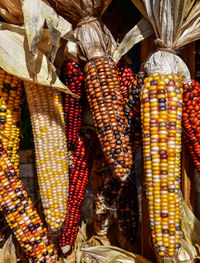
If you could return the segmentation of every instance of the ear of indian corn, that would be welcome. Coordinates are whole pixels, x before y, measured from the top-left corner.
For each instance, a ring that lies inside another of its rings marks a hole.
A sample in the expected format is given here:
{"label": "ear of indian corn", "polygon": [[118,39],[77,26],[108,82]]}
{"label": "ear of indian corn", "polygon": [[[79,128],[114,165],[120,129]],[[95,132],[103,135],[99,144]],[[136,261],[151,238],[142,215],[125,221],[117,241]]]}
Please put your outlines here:
{"label": "ear of indian corn", "polygon": [[200,102],[200,85],[197,81],[191,80],[193,81],[189,84],[185,84],[183,87],[184,92],[183,93],[183,136],[185,140],[187,146],[189,150],[196,168],[200,173],[200,142],[199,144],[200,136],[200,116],[199,112],[200,108],[199,104]]}
{"label": "ear of indian corn", "polygon": [[[103,169],[101,165],[102,174],[107,175],[96,195],[95,205],[94,224],[96,234],[101,235],[106,235],[110,224],[111,208],[114,203],[117,208],[117,218],[120,230],[125,237],[133,240],[137,232],[136,230],[138,225],[138,211],[137,188],[133,181],[135,181],[133,172],[125,181],[124,184],[120,184],[116,179],[111,177],[111,172],[108,167]],[[124,112],[128,122],[127,130],[131,140],[131,144],[133,151],[133,156],[135,156],[140,144],[141,139],[140,136],[140,114],[139,85],[142,74],[138,75],[135,81],[132,70],[128,64],[123,60],[118,63],[118,68],[120,80],[120,87],[121,93],[124,99],[123,106]]]}
{"label": "ear of indian corn", "polygon": [[8,224],[13,231],[20,245],[25,251],[26,254],[32,262],[37,263],[46,262],[53,263],[57,261],[57,254],[53,247],[53,245],[48,239],[47,235],[47,231],[43,224],[28,195],[22,183],[19,179],[17,174],[6,152],[3,147],[2,143],[0,141],[0,160],[1,164],[0,175],[0,209],[5,218]]}
{"label": "ear of indian corn", "polygon": [[85,79],[87,96],[92,113],[99,140],[104,154],[112,170],[114,176],[122,180],[125,180],[131,171],[132,162],[132,153],[128,134],[127,133],[127,121],[124,115],[123,106],[123,98],[120,91],[120,83],[117,69],[115,63],[109,58],[103,57],[99,57],[92,60],[87,63],[84,70],[86,75]]}
{"label": "ear of indian corn", "polygon": [[65,218],[67,209],[68,185],[67,149],[66,144],[65,132],[64,115],[62,107],[62,98],[60,92],[54,89],[25,82],[25,87],[31,118],[34,140],[37,172],[41,198],[47,223],[53,232],[60,230]]}
{"label": "ear of indian corn", "polygon": [[144,168],[147,191],[147,195],[149,207],[149,214],[153,240],[154,245],[160,256],[172,257],[180,246],[181,238],[181,228],[180,224],[181,218],[180,176],[180,163],[181,141],[182,92],[182,83],[180,78],[176,75],[171,74],[165,75],[156,73],[145,79],[141,95],[141,118],[143,133],[143,148]]}
{"label": "ear of indian corn", "polygon": [[19,174],[19,152],[18,154],[19,146],[20,137],[19,139],[20,132],[21,112],[23,90],[23,82],[14,76],[9,74],[0,68],[0,138],[3,144],[3,146],[7,152],[10,159],[17,173]]}
{"label": "ear of indian corn", "polygon": [[77,140],[76,148],[73,153],[73,165],[69,169],[70,179],[68,204],[67,215],[63,226],[63,230],[61,234],[60,243],[63,253],[67,253],[73,245],[75,241],[78,232],[81,215],[82,207],[85,196],[87,186],[88,182],[89,166],[89,149],[86,148],[86,143],[84,137],[79,137],[78,142]]}
{"label": "ear of indian corn", "polygon": [[[77,140],[79,138],[82,119],[82,106],[80,102],[80,99],[76,98],[73,98],[71,95],[67,94],[63,94],[63,105],[66,128],[67,146],[69,151],[75,149]],[[74,93],[80,96],[81,98],[84,83],[84,79],[83,72],[79,64],[74,61],[70,60],[68,60],[63,63],[61,71],[61,79],[66,86]]]}

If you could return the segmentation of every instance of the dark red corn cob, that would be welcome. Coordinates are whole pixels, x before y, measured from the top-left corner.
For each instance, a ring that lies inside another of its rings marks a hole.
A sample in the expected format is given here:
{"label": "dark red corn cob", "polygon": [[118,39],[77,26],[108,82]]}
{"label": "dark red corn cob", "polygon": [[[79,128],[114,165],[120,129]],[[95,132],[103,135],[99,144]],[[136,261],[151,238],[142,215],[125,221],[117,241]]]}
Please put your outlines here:
{"label": "dark red corn cob", "polygon": [[125,59],[122,59],[118,62],[117,67],[119,73],[120,81],[120,85],[121,93],[124,99],[124,103],[125,103],[129,93],[129,90],[132,85],[134,81],[134,75],[131,68],[128,64]]}
{"label": "dark red corn cob", "polygon": [[183,115],[182,119],[183,133],[183,137],[189,150],[196,168],[200,173],[200,84],[196,81],[192,80],[191,84],[185,84],[183,87],[184,92],[183,93]]}
{"label": "dark red corn cob", "polygon": [[19,180],[18,175],[13,167],[9,158],[6,152],[3,147],[2,143],[0,142],[0,185],[0,210],[5,218],[8,224],[12,230],[20,245],[24,250],[26,254],[32,262],[37,263],[47,262],[51,263],[55,263],[57,260],[57,254],[53,247],[53,245],[48,239],[47,234],[47,230],[44,226],[27,193],[21,181]]}
{"label": "dark red corn cob", "polygon": [[125,238],[133,242],[135,239],[138,232],[139,220],[139,210],[137,194],[137,189],[134,172],[130,174],[130,175],[121,187],[119,194],[115,200],[114,202],[117,209],[117,218],[119,226],[120,231]]}
{"label": "dark red corn cob", "polygon": [[132,158],[132,154],[129,137],[127,133],[127,121],[124,115],[123,106],[123,97],[120,90],[120,84],[118,72],[115,63],[109,58],[103,57],[99,57],[87,63],[84,69],[86,76],[85,80],[87,96],[97,132],[98,136],[104,155],[112,170],[113,175],[121,180],[125,180],[130,172],[133,161]]}
{"label": "dark red corn cob", "polygon": [[63,253],[67,253],[73,245],[75,241],[78,232],[80,219],[81,217],[81,212],[84,199],[88,182],[89,166],[89,155],[85,140],[83,137],[79,137],[77,142],[75,151],[73,153],[73,166],[69,168],[70,180],[69,191],[67,215],[64,224],[63,229],[60,240],[60,244]]}
{"label": "dark red corn cob", "polygon": [[[67,142],[68,150],[72,150],[75,149],[77,139],[79,138],[80,134],[80,130],[82,118],[82,106],[80,102],[80,99],[75,98],[68,94],[64,94],[63,97],[63,102],[64,114],[66,125],[66,130]],[[68,60],[63,63],[61,71],[61,79],[65,85],[69,88],[69,90],[78,95],[81,97],[84,83],[84,79],[83,72],[81,68],[78,63],[72,60]]]}

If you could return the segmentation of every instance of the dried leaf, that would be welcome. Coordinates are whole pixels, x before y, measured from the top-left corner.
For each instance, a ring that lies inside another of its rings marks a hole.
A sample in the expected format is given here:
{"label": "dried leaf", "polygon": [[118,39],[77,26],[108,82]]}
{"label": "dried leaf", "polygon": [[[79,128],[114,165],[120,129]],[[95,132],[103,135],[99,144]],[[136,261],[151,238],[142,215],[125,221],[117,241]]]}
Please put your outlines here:
{"label": "dried leaf", "polygon": [[[145,16],[147,20],[151,23],[158,38],[162,39],[167,47],[171,47],[175,49],[180,47],[188,43],[200,38],[199,23],[200,5],[200,1],[188,0],[173,0],[175,1],[157,0],[153,1],[147,0],[137,1],[139,0],[131,0]],[[193,31],[197,32],[195,38],[190,36]]]}
{"label": "dried leaf", "polygon": [[107,263],[123,262],[130,263],[150,263],[152,262],[148,260],[139,255],[131,253],[117,247],[111,246],[96,246],[94,247],[84,248],[80,250],[90,255],[96,259]]}
{"label": "dried leaf", "polygon": [[153,33],[153,29],[151,25],[147,20],[143,18],[127,33],[117,49],[115,51],[113,56],[113,60],[117,63],[124,54],[125,54],[136,44],[152,34]]}
{"label": "dried leaf", "polygon": [[40,41],[42,34],[45,21],[49,30],[50,36],[53,42],[51,54],[51,60],[53,63],[59,45],[60,37],[64,37],[68,32],[72,30],[71,24],[64,19],[55,12],[52,7],[51,7],[41,0],[34,0],[36,1],[28,0],[21,0],[22,4],[22,8],[24,17],[24,22],[28,41],[29,49],[34,53],[36,53],[36,44]]}
{"label": "dried leaf", "polygon": [[15,247],[12,240],[12,236],[10,236],[7,240],[0,252],[0,263],[17,263],[17,259],[16,254]]}
{"label": "dried leaf", "polygon": [[[55,69],[46,56],[39,50],[36,58],[33,55],[29,50],[27,40],[25,36],[25,31],[23,27],[15,26],[5,23],[0,23],[0,52],[1,66],[5,71],[27,81],[33,81],[39,84],[47,86],[51,86],[59,90],[67,93],[72,94],[59,79]],[[46,46],[48,47],[49,42],[46,36]],[[33,62],[33,61],[35,59],[35,66]]]}

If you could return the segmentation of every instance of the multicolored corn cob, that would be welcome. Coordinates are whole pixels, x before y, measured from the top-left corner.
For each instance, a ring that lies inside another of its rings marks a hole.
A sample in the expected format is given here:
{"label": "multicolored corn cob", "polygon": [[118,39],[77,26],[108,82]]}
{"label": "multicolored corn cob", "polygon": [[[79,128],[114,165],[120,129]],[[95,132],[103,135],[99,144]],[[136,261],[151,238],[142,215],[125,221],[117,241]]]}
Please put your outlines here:
{"label": "multicolored corn cob", "polygon": [[46,262],[53,263],[57,261],[57,254],[53,247],[53,245],[48,239],[47,235],[47,231],[43,224],[28,195],[22,183],[18,178],[18,176],[6,152],[3,147],[3,145],[0,141],[0,161],[1,165],[0,178],[0,209],[2,213],[6,219],[10,227],[13,231],[20,245],[25,251],[25,252],[31,261],[37,263],[44,263]]}
{"label": "multicolored corn cob", "polygon": [[72,167],[70,166],[69,170],[70,178],[69,191],[67,215],[63,227],[63,229],[60,240],[60,245],[63,253],[67,253],[73,245],[75,241],[79,228],[79,224],[81,216],[81,212],[84,199],[88,182],[89,166],[89,157],[88,150],[86,147],[86,143],[84,137],[79,137],[77,142],[75,151],[73,153],[73,161],[74,165]]}
{"label": "multicolored corn cob", "polygon": [[136,77],[131,86],[129,87],[128,94],[126,101],[127,101],[124,105],[124,112],[126,117],[128,121],[128,125],[127,130],[130,137],[131,144],[134,158],[141,144],[141,129],[140,108],[140,99],[139,97],[140,91],[144,81],[144,74],[143,72],[139,72],[136,76]]}
{"label": "multicolored corn cob", "polygon": [[52,88],[40,86],[26,82],[25,87],[31,118],[34,140],[37,172],[41,198],[47,223],[53,232],[60,230],[65,219],[67,209],[68,187],[68,178],[67,155],[64,116],[62,105],[62,98],[60,92]]}
{"label": "multicolored corn cob", "polygon": [[163,75],[155,72],[153,75],[145,79],[141,95],[141,118],[143,133],[143,147],[144,169],[146,180],[148,204],[149,204],[149,214],[153,240],[154,245],[160,256],[173,257],[178,249],[181,245],[181,205],[180,188],[181,134],[182,104],[182,94],[183,92],[181,78],[174,74]]}
{"label": "multicolored corn cob", "polygon": [[[71,95],[67,94],[63,94],[63,105],[66,128],[67,146],[69,151],[75,149],[77,140],[79,138],[82,119],[82,106],[80,102],[80,99],[72,97]],[[80,96],[81,98],[84,82],[84,75],[82,70],[78,63],[74,62],[76,61],[69,60],[63,63],[61,71],[61,79],[66,86],[74,93]]]}
{"label": "multicolored corn cob", "polygon": [[200,85],[197,81],[191,80],[193,81],[189,84],[185,84],[183,87],[184,92],[183,93],[183,136],[185,140],[187,146],[189,150],[196,168],[200,173]]}
{"label": "multicolored corn cob", "polygon": [[18,175],[19,173],[19,156],[18,152],[19,148],[20,134],[21,110],[22,105],[23,87],[23,82],[14,76],[7,73],[2,69],[0,67],[0,138],[3,144],[3,146],[7,152],[10,159]]}
{"label": "multicolored corn cob", "polygon": [[85,79],[87,96],[92,113],[99,140],[107,161],[111,168],[114,176],[122,180],[126,179],[130,172],[133,161],[131,148],[128,134],[127,133],[127,121],[124,115],[123,106],[123,98],[121,94],[119,77],[115,63],[109,58],[103,57],[99,57],[87,63],[84,70],[86,75]]}

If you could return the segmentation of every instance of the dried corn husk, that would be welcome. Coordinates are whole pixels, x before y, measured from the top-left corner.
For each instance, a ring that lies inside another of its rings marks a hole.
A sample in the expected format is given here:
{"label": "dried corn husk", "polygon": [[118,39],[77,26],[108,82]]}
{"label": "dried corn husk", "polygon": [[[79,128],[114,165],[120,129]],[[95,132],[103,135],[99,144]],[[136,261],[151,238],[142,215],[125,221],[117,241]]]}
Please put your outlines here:
{"label": "dried corn husk", "polygon": [[41,43],[38,46],[38,53],[37,58],[33,64],[34,56],[29,50],[27,39],[25,35],[25,31],[23,27],[16,26],[1,22],[0,25],[0,59],[1,63],[0,65],[5,71],[22,79],[28,81],[32,81],[45,86],[51,86],[67,93],[72,94],[59,79],[57,75],[56,71],[53,65],[45,55],[46,52],[47,57],[50,52],[52,43],[49,40],[48,34],[45,29]]}
{"label": "dried corn husk", "polygon": [[23,21],[24,21],[21,4],[20,0],[0,0],[0,16],[1,16],[7,21],[13,24],[23,25]]}
{"label": "dried corn husk", "polygon": [[152,34],[153,33],[153,29],[150,23],[144,18],[143,18],[127,33],[115,51],[113,55],[113,60],[117,63],[124,54],[125,54],[136,44]]}
{"label": "dried corn husk", "polygon": [[112,0],[98,0],[94,1],[90,0],[81,0],[77,1],[73,0],[47,0],[55,9],[62,16],[72,23],[75,29],[74,32],[74,40],[72,40],[68,43],[67,48],[68,52],[75,56],[77,55],[81,60],[86,61],[90,60],[96,57],[103,56],[113,57],[116,62],[122,57],[127,50],[127,42],[132,41],[128,45],[129,49],[135,44],[139,42],[146,37],[150,35],[153,31],[151,25],[145,21],[145,19],[141,20],[132,31],[134,32],[134,36],[131,34],[127,35],[118,48],[116,43],[112,35],[109,30],[100,20],[103,14],[107,8],[111,1]]}
{"label": "dried corn husk", "polygon": [[0,252],[0,263],[17,263],[17,260],[15,247],[12,240],[12,236],[10,236],[5,243],[3,247]]}
{"label": "dried corn husk", "polygon": [[158,71],[159,66],[159,73],[164,74],[170,74],[172,73],[177,74],[181,74],[183,78],[183,82],[188,82],[191,80],[189,71],[183,61],[174,54],[176,50],[185,45],[200,38],[200,1],[188,0],[175,0],[171,1],[159,0],[152,1],[148,0],[131,0],[138,8],[145,17],[151,24],[154,30],[157,39],[156,44],[160,50],[151,55],[147,61],[145,65],[148,75]]}
{"label": "dried corn husk", "polygon": [[102,261],[100,262],[109,263],[123,262],[130,263],[152,263],[152,262],[139,255],[131,253],[117,247],[111,246],[97,246],[95,247],[84,248],[80,250],[90,255],[96,259]]}

